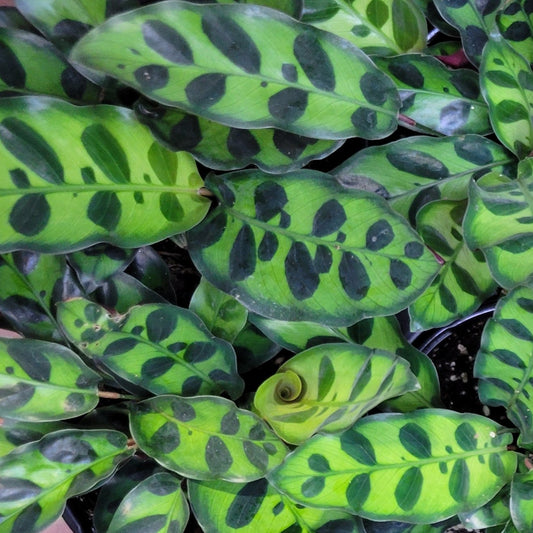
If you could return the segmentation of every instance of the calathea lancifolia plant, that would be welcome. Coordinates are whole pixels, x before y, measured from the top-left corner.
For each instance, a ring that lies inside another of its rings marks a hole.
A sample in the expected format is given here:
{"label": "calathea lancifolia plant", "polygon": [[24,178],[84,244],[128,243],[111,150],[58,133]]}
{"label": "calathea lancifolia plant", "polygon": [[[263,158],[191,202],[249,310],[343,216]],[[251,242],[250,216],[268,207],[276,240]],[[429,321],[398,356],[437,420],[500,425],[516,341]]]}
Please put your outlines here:
{"label": "calathea lancifolia plant", "polygon": [[[441,532],[460,523],[497,532],[532,532],[533,368],[533,123],[533,4],[528,0],[304,0],[202,3],[129,0],[15,0],[14,7],[0,8],[0,436],[0,532],[41,531],[61,514],[68,499],[98,489],[93,525],[98,532],[179,531],[197,526],[208,532]],[[396,314],[408,309],[411,330],[428,330],[467,316],[494,294],[503,295],[485,328],[474,366],[482,404],[506,408],[508,428],[480,414],[453,411],[440,401],[438,378],[431,360],[404,339]],[[271,362],[281,352],[283,365]]]}

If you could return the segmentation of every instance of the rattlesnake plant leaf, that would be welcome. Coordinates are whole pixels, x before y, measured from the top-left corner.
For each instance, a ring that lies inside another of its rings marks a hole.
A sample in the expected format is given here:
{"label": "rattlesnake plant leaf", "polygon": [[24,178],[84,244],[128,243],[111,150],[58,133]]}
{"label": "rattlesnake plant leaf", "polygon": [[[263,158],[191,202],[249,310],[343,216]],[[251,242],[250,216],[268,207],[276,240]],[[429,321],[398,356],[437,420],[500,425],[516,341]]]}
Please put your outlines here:
{"label": "rattlesnake plant leaf", "polygon": [[459,520],[455,517],[435,524],[411,524],[397,521],[393,522],[376,522],[368,520],[363,521],[366,533],[448,533],[455,530],[449,528],[452,528],[459,525]]}
{"label": "rattlesnake plant leaf", "polygon": [[509,497],[510,486],[506,485],[492,500],[478,509],[467,513],[459,513],[459,517],[463,525],[470,530],[488,528],[505,524],[510,520]]}
{"label": "rattlesnake plant leaf", "polygon": [[496,21],[500,33],[507,43],[513,47],[515,51],[522,55],[529,63],[533,63],[533,11],[531,4],[528,0],[515,0],[506,3],[496,15]]}
{"label": "rattlesnake plant leaf", "polygon": [[435,6],[433,0],[414,0],[414,3],[419,6],[422,11],[426,17],[433,27],[437,29],[441,32],[446,35],[455,37],[459,35],[458,31],[452,26],[444,20]]}
{"label": "rattlesnake plant leaf", "polygon": [[480,349],[476,357],[474,368],[474,376],[479,378],[479,395],[482,403],[492,406],[505,406],[508,418],[520,429],[520,441],[530,446],[533,441],[533,418],[531,413],[533,406],[533,288],[520,285],[499,301],[493,317],[487,322],[482,336]]}
{"label": "rattlesnake plant leaf", "polygon": [[266,336],[254,325],[248,321],[232,343],[237,356],[238,371],[242,374],[256,368],[265,362],[270,360],[281,351],[281,346],[272,341]]}
{"label": "rattlesnake plant leaf", "polygon": [[491,132],[487,105],[481,96],[479,85],[479,75],[470,69],[449,69],[442,63],[432,56],[420,54],[404,54],[399,56],[375,59],[377,66],[392,78],[398,89],[402,103],[400,112],[409,119],[403,125],[417,131],[447,135],[474,134],[484,135]]}
{"label": "rattlesnake plant leaf", "polygon": [[72,418],[88,412],[98,404],[98,392],[97,387],[102,378],[86,366],[76,354],[64,346],[49,342],[30,339],[0,339],[0,412],[6,417],[27,421],[51,421]]}
{"label": "rattlesnake plant leaf", "polygon": [[512,176],[516,171],[516,161],[513,155],[499,144],[477,135],[443,137],[413,136],[380,146],[372,146],[359,151],[331,172],[345,187],[367,190],[377,193],[389,200],[390,205],[398,212],[407,218],[415,227],[417,211],[426,203],[439,199],[462,200],[467,198],[468,186],[471,177],[478,178],[490,171]]}
{"label": "rattlesnake plant leaf", "polygon": [[205,533],[254,533],[258,531],[272,533],[288,533],[292,531],[304,533],[364,533],[365,530],[360,519],[345,512],[315,509],[296,504],[273,487],[265,478],[246,483],[231,483],[224,481],[204,481],[188,480],[187,484],[189,498],[194,515]]}
{"label": "rattlesnake plant leaf", "polygon": [[[397,128],[398,93],[389,78],[381,73],[362,51],[334,35],[297,22],[283,13],[260,6],[237,4],[215,4],[197,5],[177,0],[159,3],[114,17],[96,28],[78,42],[71,55],[71,59],[87,68],[108,74],[133,87],[152,99],[237,128],[253,128],[274,127],[313,138],[338,139],[356,136],[372,139],[385,137]],[[113,56],[106,52],[113,48]]]}
{"label": "rattlesnake plant leaf", "polygon": [[251,129],[240,129],[224,125],[202,117],[164,106],[137,102],[135,110],[140,121],[149,127],[156,139],[170,150],[185,150],[192,154],[198,162],[212,169],[229,170],[243,168],[249,165],[255,165],[266,172],[281,173],[301,168],[312,160],[324,158],[342,145],[343,141],[315,139],[273,128]]}
{"label": "rattlesnake plant leaf", "polygon": [[425,409],[406,414],[381,414],[365,417],[343,433],[335,435],[317,435],[293,451],[280,466],[267,476],[277,488],[298,503],[322,508],[342,509],[373,520],[394,520],[425,524],[442,520],[457,513],[475,509],[487,502],[511,479],[516,467],[517,459],[515,453],[507,451],[507,446],[512,440],[510,433],[500,433],[503,427],[480,415],[462,414],[440,409]]}
{"label": "rattlesnake plant leaf", "polygon": [[0,8],[0,27],[4,28],[8,28],[21,30],[31,32],[35,31],[35,28],[25,19],[15,6],[3,5]]}
{"label": "rattlesnake plant leaf", "polygon": [[480,69],[481,90],[485,99],[488,103],[491,121],[494,131],[502,143],[511,150],[522,160],[533,151],[533,74],[529,62],[517,52],[498,34],[492,34],[484,49]]}
{"label": "rattlesnake plant leaf", "polygon": [[61,422],[28,422],[7,418],[0,418],[0,457],[2,457],[18,447],[29,442],[37,441],[47,434],[60,429],[63,429],[67,426]]}
{"label": "rattlesnake plant leaf", "polygon": [[168,395],[162,395],[131,405],[130,425],[133,437],[144,452],[168,469],[193,479],[219,479],[236,482],[251,481],[258,479],[280,464],[287,452],[285,445],[274,434],[261,419],[251,412],[237,408],[233,402],[222,397],[202,396],[190,398]]}
{"label": "rattlesnake plant leaf", "polygon": [[309,170],[303,170],[274,178],[257,171],[249,170],[207,178],[206,185],[217,197],[221,203],[202,224],[188,233],[189,252],[200,272],[215,286],[233,296],[253,312],[282,320],[311,320],[327,325],[349,325],[366,315],[391,314],[403,308],[419,295],[435,274],[436,261],[403,219],[393,213],[379,196],[361,191],[348,191],[326,174]]}
{"label": "rattlesnake plant leaf", "polygon": [[426,244],[444,260],[439,273],[428,288],[409,308],[412,331],[423,330],[445,326],[457,319],[468,316],[474,311],[495,291],[497,286],[492,277],[482,252],[473,253],[464,242],[462,231],[462,223],[467,201],[458,201],[438,200],[425,205],[417,214],[417,230]]}
{"label": "rattlesnake plant leaf", "polygon": [[103,307],[84,299],[74,299],[58,305],[58,320],[70,340],[95,361],[110,369],[114,374],[156,394],[175,393],[188,396],[199,394],[218,394],[225,391],[233,398],[240,396],[243,389],[243,380],[237,375],[234,351],[229,343],[213,337],[198,317],[189,311],[169,304],[147,304],[133,307],[125,314],[110,315]]}
{"label": "rattlesnake plant leaf", "polygon": [[16,94],[45,94],[58,97],[76,102],[97,103],[99,96],[99,88],[91,83],[70,65],[59,51],[50,43],[41,37],[25,31],[5,28],[0,28],[0,49],[2,56],[2,62],[0,66],[0,93],[5,92],[11,95]]}
{"label": "rattlesnake plant leaf", "polygon": [[445,20],[459,31],[465,53],[469,59],[474,65],[479,66],[483,49],[488,40],[488,36],[493,29],[499,8],[504,4],[503,0],[433,0],[435,5],[442,16]]}
{"label": "rattlesnake plant leaf", "polygon": [[[0,173],[0,252],[23,248],[43,252],[62,252],[73,251],[101,241],[124,247],[140,246],[187,229],[200,221],[208,210],[209,202],[196,193],[202,182],[191,156],[184,152],[172,153],[154,142],[148,129],[136,121],[133,112],[123,108],[104,105],[81,107],[47,97],[20,97],[0,99],[0,153],[3,163]],[[50,123],[62,131],[62,136],[50,136]]]}
{"label": "rattlesnake plant leaf", "polygon": [[423,13],[413,0],[394,0],[387,2],[383,0],[337,0],[338,11],[331,13],[331,17],[311,22],[313,26],[333,33],[351,42],[366,53],[384,56],[420,51],[425,45],[427,34],[427,24]]}
{"label": "rattlesnake plant leaf", "polygon": [[197,315],[214,335],[229,342],[233,342],[246,323],[248,315],[248,310],[232,297],[216,288],[203,277],[191,298],[189,309]]}
{"label": "rattlesnake plant leaf", "polygon": [[20,251],[0,256],[0,313],[13,329],[26,336],[44,340],[55,341],[64,343],[65,338],[59,328],[55,318],[55,304],[67,298],[81,295],[82,291],[71,268],[67,264],[64,256],[39,254],[32,252]]}
{"label": "rattlesnake plant leaf", "polygon": [[511,484],[510,509],[512,521],[520,533],[524,533],[533,529],[533,499],[531,496],[533,488],[533,470],[526,473],[516,473]]}
{"label": "rattlesnake plant leaf", "polygon": [[406,361],[390,352],[375,350],[354,344],[340,343],[317,346],[301,352],[284,363],[275,374],[261,384],[254,397],[254,408],[270,425],[281,438],[291,444],[301,444],[317,432],[326,433],[336,432],[346,429],[367,412],[387,399],[395,397],[409,391],[416,390],[419,386]]}
{"label": "rattlesnake plant leaf", "polygon": [[23,445],[0,459],[0,470],[2,474],[2,483],[0,487],[0,527],[2,531],[15,533],[24,531],[30,533],[41,531],[61,515],[67,498],[86,492],[113,473],[119,463],[131,454],[132,450],[127,447],[127,436],[117,431],[107,430],[98,430],[86,431],[73,429],[54,432],[47,435],[40,440]]}
{"label": "rattlesnake plant leaf", "polygon": [[123,533],[127,531],[173,532],[180,533],[184,531],[189,518],[189,509],[187,501],[181,487],[181,480],[174,475],[167,472],[158,472],[142,481],[125,496],[115,513],[107,531],[111,533]]}
{"label": "rattlesnake plant leaf", "polygon": [[519,163],[517,179],[512,179],[491,172],[476,182],[472,181],[470,185],[468,206],[464,221],[464,236],[469,247],[473,250],[479,248],[483,250],[494,279],[502,286],[509,289],[523,282],[533,274],[533,206],[531,198],[533,187],[533,159],[527,159]]}

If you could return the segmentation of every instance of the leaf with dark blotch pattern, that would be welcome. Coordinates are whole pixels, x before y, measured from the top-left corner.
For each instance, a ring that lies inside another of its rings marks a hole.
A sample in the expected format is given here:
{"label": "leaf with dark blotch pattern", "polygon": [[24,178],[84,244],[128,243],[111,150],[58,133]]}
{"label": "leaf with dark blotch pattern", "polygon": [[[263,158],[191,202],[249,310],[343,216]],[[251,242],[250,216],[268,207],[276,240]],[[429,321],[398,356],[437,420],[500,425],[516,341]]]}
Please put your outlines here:
{"label": "leaf with dark blotch pattern", "polygon": [[521,159],[531,154],[533,146],[533,73],[529,62],[511,47],[501,36],[492,34],[484,49],[480,69],[480,80],[482,93],[489,106],[490,117],[493,129],[501,142]]}
{"label": "leaf with dark blotch pattern", "polygon": [[458,513],[476,509],[490,500],[513,476],[517,463],[517,456],[506,448],[513,438],[510,433],[502,433],[503,427],[483,416],[438,409],[423,409],[407,414],[380,414],[365,417],[345,432],[334,435],[317,435],[288,455],[283,464],[267,476],[276,488],[298,503],[315,507],[344,510],[372,520],[398,520],[404,522],[426,524],[443,520]]}
{"label": "leaf with dark blotch pattern", "polygon": [[[0,173],[0,188],[5,191],[0,197],[0,225],[3,229],[0,252],[27,249],[42,252],[63,252],[77,250],[97,242],[105,242],[124,247],[141,246],[185,230],[199,222],[208,210],[209,201],[196,192],[203,183],[191,156],[184,152],[176,154],[166,150],[155,142],[147,128],[137,122],[132,111],[114,106],[77,107],[65,102],[46,97],[3,98],[0,102],[0,153],[3,163]],[[49,136],[50,123],[61,130],[62,136]]]}
{"label": "leaf with dark blotch pattern", "polygon": [[[436,261],[403,219],[393,213],[380,196],[360,191],[348,191],[327,175],[316,171],[304,170],[275,178],[252,170],[208,177],[206,184],[222,202],[201,225],[188,233],[189,251],[197,267],[212,284],[233,296],[253,312],[282,320],[312,320],[327,325],[349,325],[360,316],[393,314],[408,305],[428,285],[436,270]],[[266,257],[261,254],[261,247],[269,234],[276,245]]]}
{"label": "leaf with dark blotch pattern", "polygon": [[427,246],[440,255],[444,261],[439,273],[430,286],[409,308],[412,331],[429,329],[444,326],[460,318],[468,316],[476,309],[495,291],[497,286],[483,257],[476,256],[465,244],[462,233],[462,221],[466,206],[466,201],[455,201],[442,200],[428,203],[417,214],[417,230]]}
{"label": "leaf with dark blotch pattern", "polygon": [[189,398],[167,395],[161,395],[131,406],[130,423],[133,438],[144,452],[168,469],[193,479],[219,479],[236,482],[251,481],[261,478],[273,468],[280,464],[287,452],[285,446],[258,416],[249,411],[238,409],[234,403],[222,397],[204,396]]}
{"label": "leaf with dark blotch pattern", "polygon": [[205,533],[235,532],[242,533],[266,532],[271,533],[287,533],[292,532],[319,533],[323,532],[364,533],[365,529],[360,519],[344,512],[315,509],[297,504],[276,490],[265,478],[247,483],[231,483],[223,481],[202,481],[188,480],[188,493],[194,515]]}
{"label": "leaf with dark blotch pattern", "polygon": [[317,432],[331,433],[346,429],[367,412],[385,400],[416,390],[419,386],[406,361],[390,352],[375,350],[353,344],[343,343],[317,346],[301,352],[282,365],[276,373],[261,384],[255,395],[254,408],[270,425],[283,440],[292,444],[301,444]]}
{"label": "leaf with dark blotch pattern", "polygon": [[242,393],[243,383],[236,370],[235,352],[228,343],[213,336],[199,318],[188,310],[168,304],[148,304],[132,307],[127,313],[111,317],[103,307],[83,299],[74,299],[58,305],[58,319],[70,340],[86,354],[101,363],[119,376],[156,394],[174,393],[186,396],[227,392],[232,397],[236,398]]}
{"label": "leaf with dark blotch pattern", "polygon": [[87,431],[73,429],[53,432],[48,434],[40,440],[23,445],[0,459],[0,470],[2,474],[2,483],[0,487],[0,528],[4,531],[19,532],[42,531],[60,516],[65,506],[66,499],[86,492],[113,474],[118,464],[132,454],[132,450],[127,447],[127,436],[117,431],[107,430],[91,430]]}
{"label": "leaf with dark blotch pattern", "polygon": [[86,366],[76,354],[64,346],[49,342],[30,339],[0,339],[0,411],[3,416],[26,421],[51,421],[72,418],[91,411],[98,403],[97,387],[101,379],[99,375]]}
{"label": "leaf with dark blotch pattern", "polygon": [[516,473],[511,484],[510,509],[512,520],[517,530],[521,533],[533,529],[533,498],[531,497],[533,485],[533,471],[525,473]]}
{"label": "leaf with dark blotch pattern", "polygon": [[474,375],[479,378],[479,395],[482,403],[493,406],[505,406],[508,418],[520,429],[520,441],[528,447],[533,441],[533,318],[533,288],[520,286],[513,290],[499,302],[493,317],[486,324],[481,342],[481,346],[476,358],[474,369]]}
{"label": "leaf with dark blotch pattern", "polygon": [[66,424],[62,422],[29,422],[21,421],[9,418],[4,418],[0,420],[0,457],[4,457],[8,453],[20,446],[30,442],[37,441],[47,434],[57,430],[66,429]]}
{"label": "leaf with dark blotch pattern", "polygon": [[33,25],[27,21],[16,7],[7,5],[2,5],[4,6],[0,6],[0,27],[5,28],[12,28],[10,29],[29,31],[29,32],[34,31]]}
{"label": "leaf with dark blotch pattern", "polygon": [[260,366],[274,357],[280,352],[281,346],[272,341],[266,336],[254,325],[248,321],[245,326],[237,336],[233,342],[233,346],[237,356],[237,364],[240,374],[245,373]]}
{"label": "leaf with dark blotch pattern", "polygon": [[504,524],[510,520],[509,499],[510,486],[506,484],[492,500],[478,509],[467,513],[459,513],[459,517],[463,525],[468,528],[479,529],[488,528]]}
{"label": "leaf with dark blotch pattern", "polygon": [[505,5],[496,15],[496,20],[500,34],[503,36],[507,44],[511,46],[529,62],[533,64],[533,11],[528,0],[512,0]]}
{"label": "leaf with dark blotch pattern", "polygon": [[[73,61],[93,70],[110,75],[133,87],[153,100],[176,107],[235,128],[257,128],[272,127],[313,138],[340,139],[356,136],[372,139],[385,137],[397,128],[398,93],[389,78],[381,73],[364,53],[350,43],[332,34],[298,22],[283,13],[259,6],[236,4],[212,4],[198,5],[177,0],[148,6],[114,17],[94,29],[77,43],[71,55]],[[114,49],[112,57],[104,51]]]}

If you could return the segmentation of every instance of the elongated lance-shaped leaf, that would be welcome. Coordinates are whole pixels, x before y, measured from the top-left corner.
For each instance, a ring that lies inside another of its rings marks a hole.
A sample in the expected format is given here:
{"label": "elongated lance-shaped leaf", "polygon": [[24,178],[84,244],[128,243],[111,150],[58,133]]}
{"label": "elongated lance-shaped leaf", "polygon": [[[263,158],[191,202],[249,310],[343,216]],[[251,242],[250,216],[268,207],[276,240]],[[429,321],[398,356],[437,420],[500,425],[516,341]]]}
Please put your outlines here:
{"label": "elongated lance-shaped leaf", "polygon": [[498,284],[509,289],[527,280],[533,273],[533,159],[527,159],[519,163],[517,179],[511,179],[495,173],[488,174],[476,182],[472,181],[469,188],[469,201],[464,220],[464,236],[469,247],[473,250],[480,248],[484,253],[493,276]]}
{"label": "elongated lance-shaped leaf", "polygon": [[520,430],[520,440],[529,446],[533,441],[533,379],[533,288],[523,286],[516,288],[498,303],[493,318],[488,320],[483,333],[480,349],[476,357],[474,375],[479,378],[479,395],[482,403],[494,406],[504,406],[507,410],[507,416]]}
{"label": "elongated lance-shaped leaf", "polygon": [[54,432],[47,435],[37,442],[32,442],[22,446],[0,459],[0,470],[2,474],[2,482],[0,486],[0,527],[3,531],[37,533],[45,528],[61,515],[67,498],[86,492],[113,473],[119,463],[131,454],[132,450],[127,448],[127,436],[117,431],[107,430],[82,431],[73,429]]}
{"label": "elongated lance-shaped leaf", "polygon": [[436,260],[402,218],[394,214],[380,196],[361,191],[348,191],[326,174],[307,169],[275,178],[256,171],[242,171],[220,176],[210,175],[205,183],[222,202],[202,224],[188,234],[189,251],[196,266],[213,285],[235,297],[253,312],[282,320],[311,320],[327,325],[349,325],[366,315],[382,315],[396,313],[420,294],[436,272]]}
{"label": "elongated lance-shaped leaf", "polygon": [[234,403],[222,397],[202,396],[190,398],[168,395],[162,395],[131,405],[130,427],[134,438],[141,449],[151,457],[167,468],[192,479],[219,479],[236,482],[251,481],[258,479],[280,464],[287,452],[286,447],[259,417],[251,412],[237,408]]}
{"label": "elongated lance-shaped leaf", "polygon": [[[0,156],[3,162],[0,172],[0,251],[27,249],[43,252],[73,251],[101,241],[124,247],[140,246],[187,229],[196,224],[205,216],[209,202],[196,193],[202,182],[191,156],[184,152],[172,153],[154,142],[148,128],[139,124],[130,110],[112,106],[76,107],[65,102],[45,97],[19,97],[0,100]],[[61,130],[62,135],[50,136],[50,124]]]}
{"label": "elongated lance-shaped leaf", "polygon": [[0,412],[6,417],[28,421],[51,421],[72,418],[88,412],[98,404],[97,386],[101,379],[99,375],[86,366],[78,356],[66,347],[53,343],[30,339],[0,339]]}
{"label": "elongated lance-shaped leaf", "polygon": [[378,520],[397,520],[414,523],[430,523],[445,519],[457,513],[474,509],[489,501],[511,478],[516,468],[517,459],[515,453],[507,451],[507,446],[512,440],[510,433],[500,433],[503,427],[480,415],[464,414],[438,409],[425,409],[406,414],[382,414],[365,417],[345,432],[337,435],[317,435],[291,453],[282,465],[270,474],[269,478],[277,488],[295,501],[305,505],[346,510],[367,518]]}
{"label": "elongated lance-shaped leaf", "polygon": [[0,458],[18,447],[29,442],[37,441],[47,434],[60,429],[65,429],[66,424],[62,422],[28,422],[16,420],[8,418],[2,418],[0,421]]}
{"label": "elongated lance-shaped leaf", "polygon": [[189,509],[187,501],[181,487],[181,480],[176,476],[166,472],[159,472],[142,481],[125,496],[115,513],[107,531],[111,533],[122,533],[126,531],[149,531],[154,533],[171,531],[177,533],[181,533],[185,530],[189,517]]}
{"label": "elongated lance-shaped leaf", "polygon": [[261,384],[254,397],[254,408],[271,426],[282,439],[292,444],[301,444],[317,432],[328,433],[340,431],[349,427],[364,414],[387,399],[398,396],[409,391],[416,390],[419,386],[406,361],[386,351],[369,349],[363,346],[344,343],[317,346],[301,352],[282,365],[276,373]]}
{"label": "elongated lance-shaped leaf", "polygon": [[509,498],[510,486],[506,485],[502,489],[493,499],[483,506],[473,511],[466,513],[460,513],[459,516],[463,525],[469,529],[482,529],[506,524],[510,519]]}
{"label": "elongated lance-shaped leaf", "polygon": [[488,134],[491,130],[487,105],[481,96],[479,84],[479,75],[470,69],[449,69],[433,56],[418,54],[404,54],[388,58],[375,58],[376,63],[382,71],[391,76],[399,91],[402,103],[400,112],[409,119],[402,124],[417,131],[447,135],[474,134]]}
{"label": "elongated lance-shaped leaf", "polygon": [[85,353],[120,377],[156,394],[175,393],[188,396],[209,393],[216,394],[226,391],[232,397],[237,397],[243,392],[243,382],[236,372],[235,354],[230,344],[212,336],[198,317],[189,311],[169,304],[149,304],[133,307],[125,314],[112,316],[102,307],[85,299],[74,299],[58,305],[58,319],[67,336]]}
{"label": "elongated lance-shaped leaf", "polygon": [[459,31],[465,53],[472,63],[477,66],[480,64],[483,49],[488,40],[488,36],[493,29],[498,9],[504,4],[503,0],[434,0],[434,4],[444,19]]}
{"label": "elongated lance-shaped leaf", "polygon": [[526,0],[513,0],[505,4],[496,16],[496,20],[499,31],[506,43],[510,45],[530,63],[533,63],[533,13],[530,3]]}
{"label": "elongated lance-shaped leaf", "polygon": [[155,138],[170,150],[185,150],[192,154],[196,160],[212,169],[229,170],[244,168],[250,165],[255,165],[266,172],[281,173],[301,168],[312,160],[324,158],[342,145],[343,141],[316,139],[273,128],[249,129],[234,128],[208,119],[165,106],[143,102],[138,102],[134,107],[140,121],[148,126]]}
{"label": "elongated lance-shaped leaf", "polygon": [[460,318],[466,317],[481,305],[496,289],[496,284],[492,278],[491,273],[481,252],[474,253],[465,244],[462,232],[462,223],[467,201],[454,201],[440,200],[425,205],[417,215],[417,230],[426,244],[444,260],[439,273],[430,286],[409,308],[411,320],[411,330],[428,329],[444,326]]}
{"label": "elongated lance-shaped leaf", "polygon": [[427,35],[427,25],[426,20],[422,12],[413,0],[394,0],[387,2],[380,0],[352,0],[348,1],[339,0],[335,2],[339,8],[336,12],[332,12],[331,17],[310,22],[312,25],[335,34],[351,42],[368,54],[374,54],[385,56],[420,51],[424,48]]}
{"label": "elongated lance-shaped leaf", "polygon": [[31,32],[35,30],[31,23],[27,21],[16,7],[8,5],[2,5],[0,8],[0,27],[5,28],[16,29]]}
{"label": "elongated lance-shaped leaf", "polygon": [[489,106],[490,118],[494,131],[502,143],[516,154],[521,160],[533,151],[533,74],[529,62],[509,45],[499,34],[493,33],[484,49],[480,70],[480,80],[482,93]]}
{"label": "elongated lance-shaped leaf", "polygon": [[478,135],[466,135],[436,138],[427,136],[413,136],[380,146],[369,147],[359,151],[331,172],[345,187],[367,190],[377,193],[386,198],[394,209],[407,218],[415,227],[417,211],[426,203],[440,199],[462,200],[467,198],[468,186],[471,177],[478,178],[490,171],[513,175],[516,171],[516,161],[513,155],[499,144]]}
{"label": "elongated lance-shaped leaf", "polygon": [[[385,137],[397,127],[398,95],[394,86],[359,49],[334,35],[297,22],[283,13],[259,6],[236,4],[220,4],[198,5],[177,0],[160,3],[113,17],[81,39],[72,51],[71,60],[91,69],[111,75],[157,101],[171,105],[233,127],[248,128],[274,127],[314,138],[339,139],[356,136],[372,139]],[[105,52],[113,48],[112,57]]]}
{"label": "elongated lance-shaped leaf", "polygon": [[281,346],[272,341],[266,336],[255,326],[250,321],[245,326],[237,336],[233,343],[233,346],[236,352],[238,368],[240,373],[244,373],[256,368],[265,362],[273,358],[281,350]]}
{"label": "elongated lance-shaped leaf", "polygon": [[273,487],[265,478],[246,483],[231,483],[223,481],[204,481],[188,480],[188,493],[194,515],[205,533],[235,532],[242,533],[253,533],[258,531],[272,533],[281,533],[293,531],[304,533],[336,532],[349,533],[364,533],[365,530],[360,519],[345,512],[315,509],[296,504]]}
{"label": "elongated lance-shaped leaf", "polygon": [[4,91],[11,93],[30,94],[45,94],[79,102],[98,103],[99,88],[91,83],[69,64],[60,52],[50,43],[41,37],[25,31],[4,28],[0,28],[0,49],[2,56],[2,62],[0,66],[0,94]]}
{"label": "elongated lance-shaped leaf", "polygon": [[533,498],[531,498],[533,487],[533,471],[525,473],[516,473],[511,484],[510,509],[512,520],[517,530],[521,533],[529,531],[533,529]]}
{"label": "elongated lance-shaped leaf", "polygon": [[233,342],[246,323],[248,315],[248,310],[232,297],[216,288],[203,277],[192,296],[190,304],[190,310],[198,315],[210,331],[216,336],[229,342]]}

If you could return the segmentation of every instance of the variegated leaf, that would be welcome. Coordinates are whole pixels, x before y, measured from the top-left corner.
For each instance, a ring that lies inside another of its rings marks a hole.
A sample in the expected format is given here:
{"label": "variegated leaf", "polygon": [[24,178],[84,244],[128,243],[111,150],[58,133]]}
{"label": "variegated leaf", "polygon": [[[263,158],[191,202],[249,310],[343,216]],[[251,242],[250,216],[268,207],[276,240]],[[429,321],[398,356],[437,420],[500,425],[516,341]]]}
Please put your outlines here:
{"label": "variegated leaf", "polygon": [[251,322],[247,322],[245,326],[237,336],[233,343],[234,348],[237,356],[237,363],[239,371],[242,374],[254,369],[272,358],[281,351],[281,346],[272,341],[266,336],[255,326]]}
{"label": "variegated leaf", "polygon": [[479,530],[480,529],[504,525],[510,520],[509,497],[509,492],[510,488],[507,484],[495,497],[482,507],[468,513],[460,513],[459,516],[461,522],[466,528]]}
{"label": "variegated leaf", "polygon": [[533,529],[533,470],[526,473],[516,473],[511,484],[510,510],[513,523],[519,533],[525,533]]}
{"label": "variegated leaf", "polygon": [[511,0],[510,2],[506,2],[496,16],[496,21],[500,32],[506,43],[510,45],[530,63],[533,63],[533,9],[529,0]]}
{"label": "variegated leaf", "polygon": [[28,422],[7,418],[0,418],[0,457],[3,457],[13,450],[24,444],[38,440],[47,434],[60,429],[65,429],[66,424],[62,422]]}

